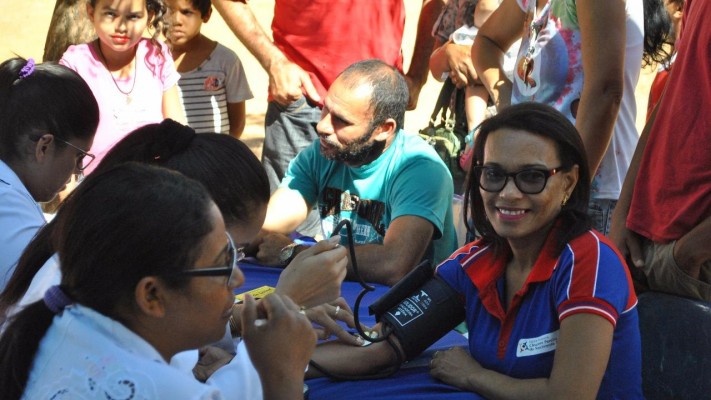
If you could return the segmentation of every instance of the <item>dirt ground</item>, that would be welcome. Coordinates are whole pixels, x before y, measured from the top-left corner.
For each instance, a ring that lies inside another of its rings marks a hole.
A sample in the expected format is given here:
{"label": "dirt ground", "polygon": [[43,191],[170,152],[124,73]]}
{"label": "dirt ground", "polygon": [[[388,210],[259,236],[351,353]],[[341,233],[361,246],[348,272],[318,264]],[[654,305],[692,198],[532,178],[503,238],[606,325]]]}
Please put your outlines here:
{"label": "dirt ground", "polygon": [[[41,59],[48,27],[56,0],[26,0],[24,1],[7,1],[0,16],[0,61],[18,55],[25,57],[33,57],[37,60]],[[261,155],[261,150],[264,132],[264,115],[266,105],[268,77],[256,60],[236,38],[227,27],[219,14],[215,13],[212,18],[204,27],[204,33],[209,37],[220,42],[236,52],[244,65],[248,81],[254,95],[254,99],[247,101],[247,123],[243,139],[257,155]],[[406,114],[405,129],[414,132],[426,125],[439,92],[440,84],[430,77],[421,93],[417,109]],[[404,0],[406,5],[406,27],[403,48],[406,69],[412,53],[420,3],[413,0]],[[253,12],[268,32],[273,14],[274,0],[260,0],[250,2]],[[648,90],[652,75],[644,70],[637,89],[638,109],[638,129],[642,128]]]}

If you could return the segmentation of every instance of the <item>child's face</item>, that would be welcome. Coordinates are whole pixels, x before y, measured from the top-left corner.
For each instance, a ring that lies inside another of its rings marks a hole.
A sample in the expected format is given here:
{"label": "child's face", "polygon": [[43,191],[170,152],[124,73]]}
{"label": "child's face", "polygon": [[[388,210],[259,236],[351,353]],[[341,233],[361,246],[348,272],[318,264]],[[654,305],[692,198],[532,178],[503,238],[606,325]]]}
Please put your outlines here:
{"label": "child's face", "polygon": [[98,37],[105,47],[119,53],[132,50],[142,37],[150,18],[149,13],[146,8],[145,0],[96,0],[93,8],[90,3],[87,6],[88,15],[94,26]]}
{"label": "child's face", "polygon": [[181,47],[188,43],[199,35],[202,23],[207,22],[210,16],[210,12],[204,15],[194,6],[191,0],[166,0],[167,7],[166,20],[168,27],[166,35],[168,39],[173,47]]}

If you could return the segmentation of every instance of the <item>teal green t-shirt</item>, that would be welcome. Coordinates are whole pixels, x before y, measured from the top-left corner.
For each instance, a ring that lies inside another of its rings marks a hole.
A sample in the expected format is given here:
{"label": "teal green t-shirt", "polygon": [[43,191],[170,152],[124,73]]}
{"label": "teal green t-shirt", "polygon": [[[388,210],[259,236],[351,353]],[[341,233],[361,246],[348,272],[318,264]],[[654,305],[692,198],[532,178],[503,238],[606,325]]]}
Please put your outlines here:
{"label": "teal green t-shirt", "polygon": [[371,163],[360,167],[350,167],[340,162],[328,160],[321,155],[319,139],[304,150],[292,161],[280,186],[299,191],[309,205],[317,203],[321,218],[323,237],[329,237],[337,224],[344,218],[352,221],[355,244],[382,243],[390,223],[398,217],[412,215],[421,217],[431,222],[435,229],[433,244],[433,262],[437,264],[450,256],[457,247],[452,210],[453,183],[450,173],[433,148],[418,136],[408,134],[401,130],[383,154]]}

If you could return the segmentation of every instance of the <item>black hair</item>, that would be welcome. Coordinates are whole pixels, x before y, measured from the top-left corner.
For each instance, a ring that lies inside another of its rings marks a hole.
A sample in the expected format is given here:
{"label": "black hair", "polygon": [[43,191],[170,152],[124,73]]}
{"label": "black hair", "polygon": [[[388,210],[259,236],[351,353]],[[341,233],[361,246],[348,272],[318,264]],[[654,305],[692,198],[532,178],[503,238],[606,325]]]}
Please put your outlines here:
{"label": "black hair", "polygon": [[370,131],[390,118],[394,119],[397,125],[397,129],[403,129],[405,114],[409,97],[408,87],[402,74],[395,68],[377,59],[358,61],[346,68],[339,76],[350,89],[366,83],[373,88],[369,105],[373,115],[370,124]]}
{"label": "black hair", "polygon": [[[6,162],[21,160],[26,157],[23,147],[32,137],[42,133],[50,133],[66,141],[76,138],[81,139],[89,139],[94,136],[99,122],[99,108],[91,89],[77,73],[67,67],[54,63],[44,63],[35,65],[33,70],[26,76],[20,79],[20,70],[28,64],[28,60],[19,57],[7,60],[0,65],[0,159]],[[66,147],[64,143],[57,141],[57,147]]]}
{"label": "black hair", "polygon": [[[103,159],[92,175],[129,161],[158,165],[177,171],[202,183],[210,194],[220,210],[227,226],[252,219],[254,209],[267,204],[270,194],[267,175],[258,159],[244,143],[228,135],[214,133],[197,135],[193,129],[168,119],[159,124],[149,124],[131,133],[115,145]],[[0,295],[0,315],[4,315],[9,307],[17,303],[28,289],[34,276],[54,252],[50,239],[56,223],[54,219],[43,227],[24,250],[10,279]]]}
{"label": "black hair", "polygon": [[210,10],[212,5],[211,0],[192,0],[192,4],[194,8],[198,10],[203,18],[207,15]]}
{"label": "black hair", "polygon": [[[643,61],[643,66],[648,66],[657,63],[666,64],[672,56],[668,50],[671,43],[675,39],[670,35],[673,35],[673,25],[670,16],[665,7],[664,0],[643,0],[644,14],[644,38]],[[671,0],[672,3],[683,5],[683,0]]]}
{"label": "black hair", "polygon": [[[99,173],[93,173],[70,195],[57,213],[55,228],[51,234],[52,245],[59,252],[62,274],[60,288],[74,301],[111,318],[121,321],[120,313],[135,307],[134,290],[139,281],[146,276],[160,276],[169,287],[180,289],[187,285],[188,279],[184,277],[165,277],[171,273],[190,268],[198,258],[205,238],[214,228],[214,222],[210,217],[211,199],[201,184],[174,171],[136,163],[126,163]],[[4,367],[0,373],[0,385],[3,389],[5,398],[19,399],[24,391],[40,341],[51,324],[53,315],[43,301],[37,301],[10,319],[7,329],[0,339],[0,362]]]}
{"label": "black hair", "polygon": [[220,210],[227,225],[250,220],[253,208],[268,203],[270,194],[268,179],[262,165],[246,144],[228,135],[214,133],[196,134],[193,129],[166,118],[161,124],[149,124],[134,131],[113,147],[96,169],[102,169],[122,162],[133,161],[158,165],[180,172],[204,184]]}
{"label": "black hair", "polygon": [[[491,133],[501,129],[516,129],[549,138],[555,143],[557,155],[564,170],[578,165],[578,181],[568,201],[563,207],[558,217],[557,246],[554,250],[557,255],[570,240],[590,229],[591,224],[587,213],[590,193],[590,176],[587,158],[582,140],[574,125],[562,114],[548,105],[532,102],[525,102],[506,108],[496,115],[482,122],[474,147],[471,166],[483,165],[485,143]],[[505,239],[496,233],[486,216],[478,182],[470,172],[465,185],[464,212],[466,229],[473,231],[469,223],[470,217],[477,232],[481,235],[484,242],[491,244],[496,253],[507,247]]]}

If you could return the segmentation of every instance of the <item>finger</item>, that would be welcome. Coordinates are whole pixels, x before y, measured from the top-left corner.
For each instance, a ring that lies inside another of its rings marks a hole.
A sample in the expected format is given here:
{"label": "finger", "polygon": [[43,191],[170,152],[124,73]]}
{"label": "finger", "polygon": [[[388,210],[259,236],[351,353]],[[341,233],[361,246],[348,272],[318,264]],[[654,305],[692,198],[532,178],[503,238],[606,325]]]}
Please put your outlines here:
{"label": "finger", "polygon": [[355,346],[362,346],[365,340],[357,334],[354,334],[337,324],[337,329],[331,333],[336,336],[339,340],[347,344]]}
{"label": "finger", "polygon": [[301,85],[304,90],[306,96],[310,99],[315,102],[319,102],[321,100],[319,95],[311,80],[309,75],[304,71],[301,77]]}
{"label": "finger", "polygon": [[355,328],[355,324],[354,317],[352,311],[343,308],[339,308],[338,313],[333,312],[333,319],[339,321],[346,323],[347,326],[351,328]]}
{"label": "finger", "polygon": [[645,263],[642,256],[642,252],[640,247],[639,240],[631,234],[630,234],[627,240],[627,245],[629,252],[629,256],[635,266],[635,267],[639,268],[644,267]]}
{"label": "finger", "polygon": [[269,320],[279,317],[286,309],[286,307],[284,303],[284,299],[288,299],[288,297],[283,297],[276,294],[269,294],[261,300],[259,304],[263,310],[265,314],[266,319]]}
{"label": "finger", "polygon": [[320,241],[318,243],[302,252],[308,255],[315,255],[336,249],[340,247],[340,236],[333,236],[328,239]]}
{"label": "finger", "polygon": [[280,297],[283,302],[286,309],[292,311],[300,311],[300,307],[290,298],[287,296],[280,296]]}
{"label": "finger", "polygon": [[242,324],[242,332],[246,333],[248,329],[252,329],[254,326],[254,322],[257,318],[258,313],[256,303],[252,296],[249,294],[245,294],[244,299],[244,304],[242,308],[241,322]]}
{"label": "finger", "polygon": [[465,87],[468,83],[468,80],[466,75],[458,70],[456,70],[452,71],[452,73],[456,78],[456,82],[453,78],[453,83],[455,83],[456,87],[459,88]]}
{"label": "finger", "polygon": [[313,329],[316,334],[318,340],[323,340],[328,339],[328,338],[330,335],[326,330],[320,327],[318,327],[314,326]]}
{"label": "finger", "polygon": [[465,63],[466,67],[466,72],[470,78],[471,77],[473,80],[477,80],[479,78],[478,77],[477,73],[470,60],[470,62]]}

